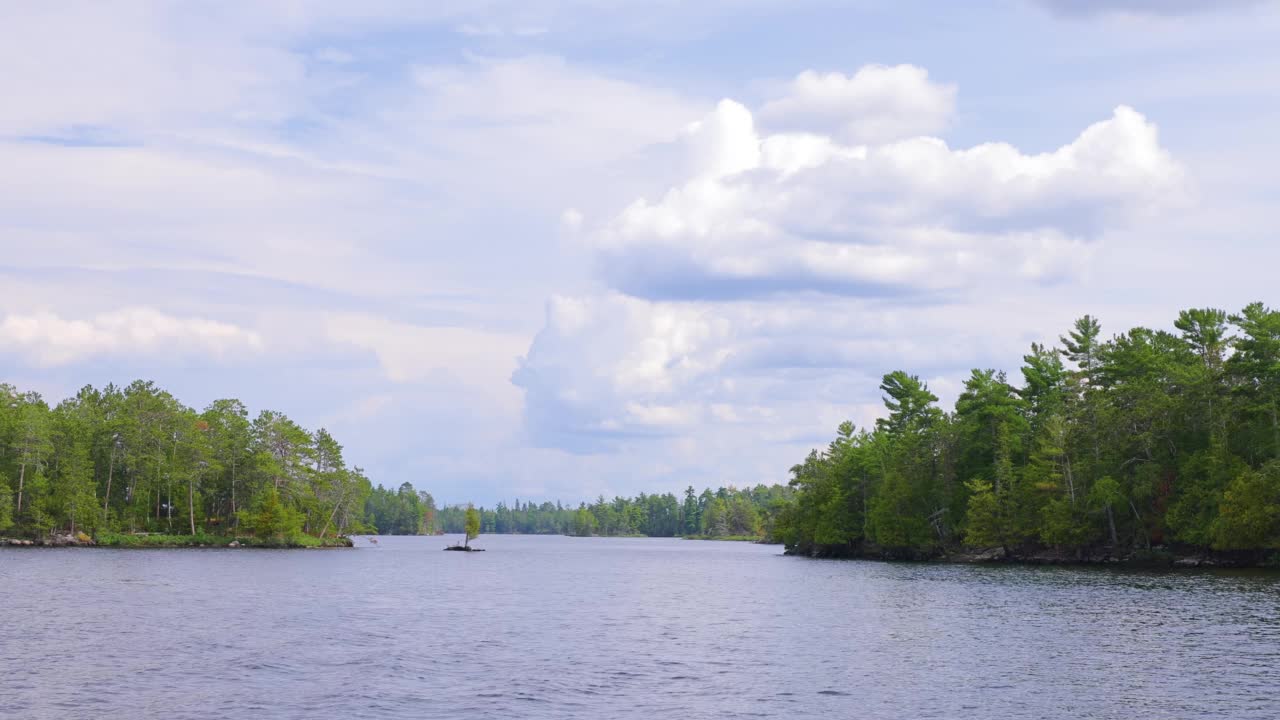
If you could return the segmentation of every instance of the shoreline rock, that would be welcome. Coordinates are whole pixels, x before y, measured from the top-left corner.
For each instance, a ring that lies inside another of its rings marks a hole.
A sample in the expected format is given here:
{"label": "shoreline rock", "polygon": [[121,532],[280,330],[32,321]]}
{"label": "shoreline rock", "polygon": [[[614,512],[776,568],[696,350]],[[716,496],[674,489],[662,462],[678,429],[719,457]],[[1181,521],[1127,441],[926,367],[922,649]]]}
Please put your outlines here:
{"label": "shoreline rock", "polygon": [[30,539],[24,538],[0,538],[0,546],[17,547],[68,547],[91,546],[95,545],[95,541],[83,532],[79,532],[75,535],[65,534],[56,534],[41,538]]}
{"label": "shoreline rock", "polygon": [[840,546],[814,547],[806,552],[791,547],[784,551],[785,555],[818,559],[834,559],[963,564],[1088,566],[1110,566],[1137,569],[1280,569],[1280,554],[1269,554],[1265,551],[1224,552],[1177,550],[1160,547],[1125,552],[1112,548],[1083,549],[1076,553],[1065,553],[1044,549],[1028,552],[1010,552],[1003,548],[971,548],[933,551],[895,552],[871,546],[856,547]]}

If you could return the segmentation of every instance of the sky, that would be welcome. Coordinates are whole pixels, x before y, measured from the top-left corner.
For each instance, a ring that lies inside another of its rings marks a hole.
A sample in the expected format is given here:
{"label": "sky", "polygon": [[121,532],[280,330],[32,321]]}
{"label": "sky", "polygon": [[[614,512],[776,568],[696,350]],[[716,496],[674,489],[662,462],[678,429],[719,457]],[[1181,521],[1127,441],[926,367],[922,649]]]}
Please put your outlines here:
{"label": "sky", "polygon": [[1276,303],[1280,201],[1280,4],[1261,0],[998,0],[968,4],[897,0],[649,0],[142,2],[7,3],[0,11],[0,379],[57,401],[83,386],[151,379],[196,409],[228,396],[336,434],[350,461],[387,488],[410,482],[444,502],[578,499],[787,481],[788,469],[847,419],[866,427],[881,413],[880,377],[899,368],[922,377],[949,408],[972,367],[1016,371],[1031,342],[1054,343],[1077,316],[1095,314],[1108,335],[1139,325],[1168,328],[1181,308]]}

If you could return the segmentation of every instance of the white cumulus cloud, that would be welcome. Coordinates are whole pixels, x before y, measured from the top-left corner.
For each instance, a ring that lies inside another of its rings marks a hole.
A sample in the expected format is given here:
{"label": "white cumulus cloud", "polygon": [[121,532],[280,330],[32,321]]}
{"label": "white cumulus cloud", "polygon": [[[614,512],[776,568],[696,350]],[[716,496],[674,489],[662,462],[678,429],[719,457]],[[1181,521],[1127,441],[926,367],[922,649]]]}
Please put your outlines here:
{"label": "white cumulus cloud", "polygon": [[848,144],[828,135],[761,132],[747,107],[726,99],[704,119],[688,127],[683,143],[692,166],[686,178],[656,199],[638,198],[588,236],[604,278],[619,290],[641,297],[717,298],[808,291],[869,295],[964,288],[989,278],[1053,281],[1072,275],[1088,262],[1091,242],[1107,230],[1177,201],[1183,193],[1183,169],[1160,144],[1157,127],[1137,111],[1122,106],[1056,150],[1031,155],[1000,141],[957,150],[939,138],[920,136],[879,144]]}
{"label": "white cumulus cloud", "polygon": [[543,444],[584,443],[584,449],[595,449],[599,442],[620,436],[668,431],[674,426],[686,426],[698,418],[698,399],[685,391],[717,371],[729,357],[730,322],[714,313],[690,305],[658,304],[617,294],[602,296],[554,297],[548,302],[546,326],[537,336],[513,376],[513,382],[525,390],[529,426]]}
{"label": "white cumulus cloud", "polygon": [[930,81],[928,71],[912,65],[868,65],[848,76],[838,72],[821,73],[810,70],[800,73],[789,85],[785,96],[766,103],[759,113],[764,126],[779,130],[824,133],[854,144],[880,143],[912,136],[937,133],[945,128],[954,111],[956,87]]}

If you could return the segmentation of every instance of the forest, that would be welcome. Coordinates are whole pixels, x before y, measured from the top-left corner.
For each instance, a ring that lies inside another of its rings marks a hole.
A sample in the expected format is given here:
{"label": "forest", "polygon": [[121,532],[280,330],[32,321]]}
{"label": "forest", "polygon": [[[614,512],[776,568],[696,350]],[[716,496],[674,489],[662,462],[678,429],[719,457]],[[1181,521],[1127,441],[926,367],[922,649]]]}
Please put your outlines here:
{"label": "forest", "polygon": [[1078,319],[1056,348],[1033,344],[1023,359],[1016,384],[1001,371],[973,370],[949,413],[918,377],[897,370],[882,378],[885,415],[868,429],[842,423],[830,444],[790,469],[796,500],[780,514],[775,531],[793,553],[829,556],[929,557],[962,546],[996,548],[1011,557],[1050,552],[1069,557],[1099,552],[1134,555],[1158,548],[1262,554],[1280,546],[1280,312],[1254,302],[1235,315],[1214,308],[1181,311],[1169,332],[1138,327],[1105,340],[1099,320],[1087,315]]}
{"label": "forest", "polygon": [[279,412],[263,411],[251,419],[247,407],[237,399],[216,400],[201,412],[188,407],[150,382],[136,381],[123,388],[110,385],[100,390],[87,386],[52,408],[40,395],[0,384],[0,533],[40,536],[59,531],[92,535],[105,544],[140,544],[149,535],[169,543],[181,535],[183,545],[231,536],[255,539],[261,544],[316,545],[364,528],[365,502],[373,488],[360,468],[347,466],[340,443],[325,430],[307,431]]}
{"label": "forest", "polygon": [[[641,494],[634,498],[616,497],[610,501],[601,496],[594,503],[567,507],[558,502],[497,504],[493,509],[479,507],[482,532],[492,534],[554,534],[580,536],[621,536],[737,538],[770,538],[778,515],[790,500],[793,490],[784,485],[758,486],[750,489],[722,488],[697,493],[691,486],[685,490],[681,499],[672,494]],[[418,491],[406,482],[396,491],[374,488],[368,499],[368,524],[384,534],[407,534],[462,533],[466,506],[452,505],[438,509],[430,493]]]}
{"label": "forest", "polygon": [[[432,495],[407,483],[395,490],[374,486],[359,467],[347,466],[340,443],[326,430],[307,431],[279,412],[263,411],[251,419],[247,406],[237,399],[216,400],[201,412],[188,407],[151,382],[136,381],[125,387],[82,388],[75,396],[52,406],[37,394],[0,384],[0,534],[33,537],[82,533],[109,545],[210,544],[232,538],[268,545],[315,545],[354,533],[409,534],[462,533],[466,506],[437,507]],[[583,503],[574,509],[554,502],[501,504],[479,509],[484,533],[737,537],[758,538],[771,534],[776,519],[794,491],[787,486],[760,486],[750,489],[686,490],[682,500],[669,493]]]}

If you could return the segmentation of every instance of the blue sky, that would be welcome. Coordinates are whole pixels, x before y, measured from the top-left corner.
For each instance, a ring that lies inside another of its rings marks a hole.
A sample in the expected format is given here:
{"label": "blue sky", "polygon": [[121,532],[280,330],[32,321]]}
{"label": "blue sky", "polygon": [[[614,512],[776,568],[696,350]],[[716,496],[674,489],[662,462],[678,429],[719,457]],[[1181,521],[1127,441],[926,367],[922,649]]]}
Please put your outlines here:
{"label": "blue sky", "polygon": [[1169,323],[1181,307],[1274,302],[1280,105],[1280,9],[1274,1],[1008,0],[987,3],[863,2],[556,2],[87,3],[5,8],[0,37],[0,379],[61,399],[82,385],[152,378],[196,408],[227,395],[336,433],[351,458],[385,486],[410,481],[447,502],[558,499],[774,481],[845,419],[868,425],[879,413],[878,377],[898,367],[922,375],[948,404],[972,366],[1014,370],[1031,341],[1053,341],[1081,313],[1100,315],[1106,331]]}

